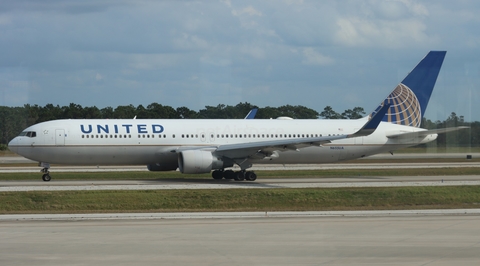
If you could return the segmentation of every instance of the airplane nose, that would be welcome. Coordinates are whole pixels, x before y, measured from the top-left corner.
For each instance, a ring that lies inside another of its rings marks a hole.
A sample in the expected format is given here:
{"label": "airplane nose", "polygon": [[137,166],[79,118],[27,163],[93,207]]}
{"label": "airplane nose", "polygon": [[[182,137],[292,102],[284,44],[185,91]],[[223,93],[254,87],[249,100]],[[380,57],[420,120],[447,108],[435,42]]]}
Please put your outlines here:
{"label": "airplane nose", "polygon": [[17,153],[17,145],[16,145],[18,141],[17,138],[15,138],[9,142],[8,145],[9,150],[15,153]]}

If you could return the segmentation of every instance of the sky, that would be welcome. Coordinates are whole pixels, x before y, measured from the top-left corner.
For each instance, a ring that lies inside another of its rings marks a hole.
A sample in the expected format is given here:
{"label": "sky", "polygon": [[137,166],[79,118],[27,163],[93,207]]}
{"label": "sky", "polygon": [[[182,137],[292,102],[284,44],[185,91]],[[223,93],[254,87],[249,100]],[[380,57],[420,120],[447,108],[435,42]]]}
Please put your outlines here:
{"label": "sky", "polygon": [[85,0],[79,1],[41,0],[0,0],[0,106],[22,106],[29,104],[64,106],[71,103],[102,108],[133,104],[146,106],[154,102],[176,108],[184,106],[197,111],[207,106],[230,105],[246,102],[260,107],[290,105],[302,105],[320,112],[328,105],[339,113],[358,106],[370,113],[430,50],[446,50],[447,54],[425,115],[433,121],[446,119],[452,112],[464,116],[466,121],[480,121],[480,1],[450,0],[371,0],[311,1],[307,0],[237,1],[229,0],[211,1]]}

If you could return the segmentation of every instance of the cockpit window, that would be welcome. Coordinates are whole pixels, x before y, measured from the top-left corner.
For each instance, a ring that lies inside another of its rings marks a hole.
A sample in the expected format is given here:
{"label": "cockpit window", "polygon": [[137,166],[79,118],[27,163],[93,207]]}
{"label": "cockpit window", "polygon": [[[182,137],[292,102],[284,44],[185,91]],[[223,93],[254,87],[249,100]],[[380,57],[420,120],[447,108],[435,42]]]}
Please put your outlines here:
{"label": "cockpit window", "polygon": [[31,138],[36,137],[36,132],[34,131],[24,131],[20,133],[19,136],[24,136],[29,137]]}

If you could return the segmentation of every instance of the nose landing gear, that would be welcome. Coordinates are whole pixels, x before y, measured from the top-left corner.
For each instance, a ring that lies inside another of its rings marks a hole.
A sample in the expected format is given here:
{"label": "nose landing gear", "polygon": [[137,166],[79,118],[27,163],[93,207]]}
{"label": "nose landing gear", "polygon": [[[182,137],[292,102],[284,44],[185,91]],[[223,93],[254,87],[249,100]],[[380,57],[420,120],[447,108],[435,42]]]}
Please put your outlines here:
{"label": "nose landing gear", "polygon": [[43,181],[47,182],[51,180],[51,177],[49,173],[50,173],[49,170],[50,166],[49,163],[44,163],[42,162],[38,165],[43,167],[44,168],[40,171],[43,173],[42,178]]}
{"label": "nose landing gear", "polygon": [[46,173],[42,175],[42,180],[47,182],[51,180],[51,175],[50,177],[48,170]]}

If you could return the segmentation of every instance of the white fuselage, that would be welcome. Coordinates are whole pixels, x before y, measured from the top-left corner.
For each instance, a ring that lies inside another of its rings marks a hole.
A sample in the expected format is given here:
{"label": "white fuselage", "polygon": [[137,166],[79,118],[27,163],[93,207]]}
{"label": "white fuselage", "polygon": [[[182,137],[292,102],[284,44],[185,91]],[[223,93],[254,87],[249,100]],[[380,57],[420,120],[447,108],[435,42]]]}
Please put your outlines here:
{"label": "white fuselage", "polygon": [[[268,120],[258,119],[236,120],[208,120],[132,119],[99,120],[58,120],[40,123],[27,128],[24,132],[36,132],[22,136],[18,136],[9,143],[10,149],[16,153],[35,161],[59,164],[86,165],[145,165],[159,163],[173,165],[177,163],[177,149],[199,148],[214,149],[222,145],[296,138],[303,138],[334,135],[345,135],[354,133],[366,123],[367,119],[351,120],[282,120],[272,119]],[[436,133],[426,137],[406,139],[389,139],[388,135],[419,131],[424,129],[381,122],[373,134],[368,136],[336,140],[327,144],[280,152],[278,158],[270,160],[264,159],[250,160],[254,163],[298,164],[303,163],[324,163],[349,160],[428,142],[436,139]]]}

